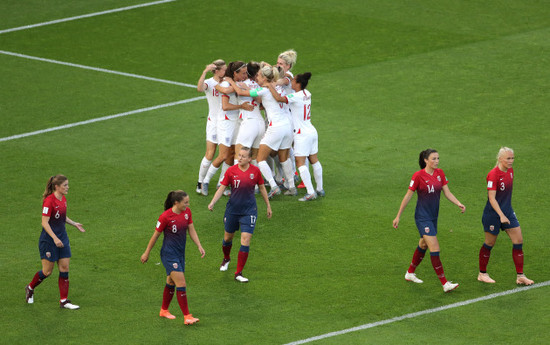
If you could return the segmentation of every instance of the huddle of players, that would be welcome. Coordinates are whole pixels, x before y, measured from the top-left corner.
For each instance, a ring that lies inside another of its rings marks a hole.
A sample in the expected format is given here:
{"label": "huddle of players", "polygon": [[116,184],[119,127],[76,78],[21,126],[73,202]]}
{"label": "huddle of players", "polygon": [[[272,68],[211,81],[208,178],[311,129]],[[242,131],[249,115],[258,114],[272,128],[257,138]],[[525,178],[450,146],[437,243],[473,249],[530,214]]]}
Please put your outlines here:
{"label": "huddle of players", "polygon": [[[221,167],[218,185],[223,178],[227,168],[237,163],[240,148],[245,147],[251,148],[252,164],[259,167],[264,178],[270,185],[269,199],[285,190],[286,195],[298,195],[294,182],[297,169],[307,192],[299,201],[309,201],[324,195],[321,163],[317,160],[318,144],[318,137],[316,129],[311,123],[311,94],[306,88],[312,73],[303,73],[294,77],[290,70],[296,62],[297,54],[293,49],[279,54],[276,67],[266,63],[235,61],[227,64],[222,60],[217,60],[207,66],[198,80],[197,91],[206,93],[209,109],[206,128],[206,152],[200,165],[196,192],[208,196],[209,182]],[[305,160],[311,162],[316,188],[313,187],[311,175]],[[211,78],[205,79],[208,72],[214,73]],[[214,158],[217,146],[219,155]],[[265,110],[265,118],[261,113]]]}

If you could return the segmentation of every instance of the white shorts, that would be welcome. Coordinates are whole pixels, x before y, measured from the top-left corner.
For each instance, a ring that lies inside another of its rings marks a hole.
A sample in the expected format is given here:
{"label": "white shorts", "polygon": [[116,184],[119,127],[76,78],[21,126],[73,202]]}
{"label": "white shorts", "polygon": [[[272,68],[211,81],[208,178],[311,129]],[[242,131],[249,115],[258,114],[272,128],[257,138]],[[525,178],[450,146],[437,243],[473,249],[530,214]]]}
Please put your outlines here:
{"label": "white shorts", "polygon": [[217,137],[217,130],[216,121],[208,120],[207,119],[206,130],[206,140],[215,144],[218,144]]}
{"label": "white shorts", "polygon": [[263,119],[254,119],[249,119],[243,120],[239,129],[238,135],[236,140],[236,144],[251,148],[259,148],[260,142],[264,135],[265,131],[265,123]]}
{"label": "white shorts", "polygon": [[314,131],[301,132],[300,134],[294,134],[294,143],[293,147],[294,151],[294,156],[301,157],[308,157],[318,153],[318,135],[316,130]]}
{"label": "white shorts", "polygon": [[218,120],[217,125],[217,137],[219,145],[223,145],[227,147],[231,147],[234,143],[234,139],[235,133],[238,129],[237,124],[237,120],[229,120],[225,119],[223,120]]}
{"label": "white shorts", "polygon": [[290,130],[290,125],[283,126],[276,126],[278,127],[268,126],[264,136],[259,144],[264,144],[271,148],[272,150],[277,151],[280,149],[285,149],[290,148],[293,139],[292,134]]}

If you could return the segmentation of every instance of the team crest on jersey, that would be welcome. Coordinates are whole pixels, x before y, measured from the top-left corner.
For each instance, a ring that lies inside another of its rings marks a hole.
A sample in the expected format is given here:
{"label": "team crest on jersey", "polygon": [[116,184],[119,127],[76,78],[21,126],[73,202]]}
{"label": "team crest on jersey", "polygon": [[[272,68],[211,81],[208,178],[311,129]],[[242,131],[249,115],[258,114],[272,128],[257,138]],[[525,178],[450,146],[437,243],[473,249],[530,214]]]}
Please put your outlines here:
{"label": "team crest on jersey", "polygon": [[47,258],[51,258],[51,252],[46,252],[46,256]]}
{"label": "team crest on jersey", "polygon": [[426,233],[429,233],[430,231],[429,227],[425,227],[425,229],[424,229]]}
{"label": "team crest on jersey", "polygon": [[441,177],[439,176],[437,176],[437,179],[440,183],[441,181]]}
{"label": "team crest on jersey", "polygon": [[185,214],[184,216],[187,221],[189,217],[188,214]]}
{"label": "team crest on jersey", "polygon": [[178,269],[178,264],[177,263],[173,263],[173,265],[174,269]]}
{"label": "team crest on jersey", "polygon": [[250,174],[250,179],[254,179],[254,174]]}
{"label": "team crest on jersey", "polygon": [[490,225],[490,231],[494,231],[494,225]]}

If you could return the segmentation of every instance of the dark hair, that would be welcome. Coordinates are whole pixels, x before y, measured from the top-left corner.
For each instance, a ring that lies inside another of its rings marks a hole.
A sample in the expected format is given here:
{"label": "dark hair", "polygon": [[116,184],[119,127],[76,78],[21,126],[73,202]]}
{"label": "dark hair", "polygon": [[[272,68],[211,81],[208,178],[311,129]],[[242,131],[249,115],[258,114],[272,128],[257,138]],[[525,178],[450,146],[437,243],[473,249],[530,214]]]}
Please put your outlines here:
{"label": "dark hair", "polygon": [[425,160],[427,160],[432,153],[437,153],[437,150],[433,149],[427,149],[423,151],[422,151],[419,156],[419,165],[421,169],[424,169],[426,167],[426,163]]}
{"label": "dark hair", "polygon": [[297,83],[301,85],[301,88],[302,90],[306,88],[308,84],[308,82],[312,75],[310,72],[306,72],[301,74],[296,75],[295,80]]}
{"label": "dark hair", "polygon": [[227,77],[234,78],[234,73],[239,70],[244,66],[246,66],[246,64],[242,61],[232,61],[234,62],[230,62],[227,69],[226,70],[225,76]]}
{"label": "dark hair", "polygon": [[50,195],[55,192],[55,186],[59,186],[60,185],[68,179],[66,176],[59,174],[58,175],[52,176],[48,179],[47,185],[43,194],[44,199]]}
{"label": "dark hair", "polygon": [[184,198],[188,196],[189,195],[185,192],[181,190],[175,190],[177,191],[172,191],[168,193],[167,197],[164,203],[164,209],[165,211],[172,207],[173,207],[176,202],[181,202]]}
{"label": "dark hair", "polygon": [[250,79],[254,79],[260,69],[260,63],[259,63],[255,61],[250,61],[247,65],[247,72],[248,76]]}

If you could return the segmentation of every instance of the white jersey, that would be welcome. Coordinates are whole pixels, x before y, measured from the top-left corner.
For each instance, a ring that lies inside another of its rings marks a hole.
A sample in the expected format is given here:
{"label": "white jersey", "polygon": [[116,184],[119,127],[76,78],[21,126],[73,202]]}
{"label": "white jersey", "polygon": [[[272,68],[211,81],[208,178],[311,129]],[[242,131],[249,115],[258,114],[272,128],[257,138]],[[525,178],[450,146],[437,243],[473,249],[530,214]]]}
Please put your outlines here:
{"label": "white jersey", "polygon": [[256,88],[257,93],[262,99],[262,103],[266,111],[267,116],[268,120],[268,125],[274,127],[285,126],[292,125],[288,117],[283,110],[282,103],[278,102],[273,96],[268,88]]}
{"label": "white jersey", "polygon": [[298,92],[293,93],[285,96],[290,107],[292,115],[294,128],[294,132],[297,134],[304,132],[308,132],[315,131],[315,129],[311,122],[311,93],[305,89]]}
{"label": "white jersey", "polygon": [[[263,120],[260,110],[259,104],[251,97],[247,96],[239,96],[239,104],[243,104],[245,102],[249,102],[252,106],[253,104],[254,108],[252,111],[240,110],[240,118],[244,120],[251,119],[256,119]],[[242,82],[251,90],[258,88],[259,86],[254,80],[248,79]]]}
{"label": "white jersey", "polygon": [[[229,120],[236,121],[239,117],[239,110],[223,110],[220,102],[220,109],[222,109],[219,119],[224,120],[224,119]],[[239,104],[236,93],[232,91],[232,93],[225,95],[227,94],[222,94],[222,97],[228,97],[229,99],[229,103],[236,105],[238,105]],[[224,81],[219,85],[222,87],[228,87],[230,86],[229,82],[225,81]]]}
{"label": "white jersey", "polygon": [[214,78],[210,78],[204,81],[205,87],[204,91],[207,99],[209,110],[207,120],[216,123],[218,115],[221,109],[221,100],[220,93],[214,88],[218,83]]}
{"label": "white jersey", "polygon": [[294,76],[293,76],[292,72],[288,71],[285,73],[289,75],[284,77],[288,80],[288,84],[287,85],[283,85],[284,91],[285,89],[285,94],[289,94],[294,92],[294,90],[292,88],[292,80]]}

